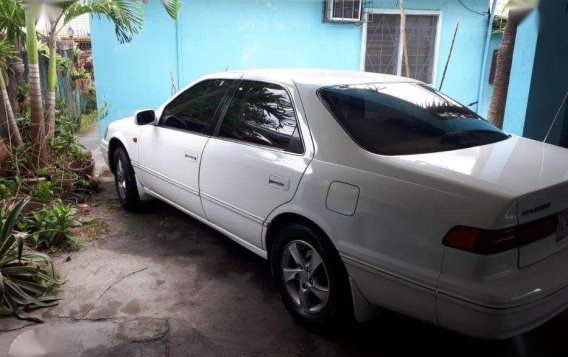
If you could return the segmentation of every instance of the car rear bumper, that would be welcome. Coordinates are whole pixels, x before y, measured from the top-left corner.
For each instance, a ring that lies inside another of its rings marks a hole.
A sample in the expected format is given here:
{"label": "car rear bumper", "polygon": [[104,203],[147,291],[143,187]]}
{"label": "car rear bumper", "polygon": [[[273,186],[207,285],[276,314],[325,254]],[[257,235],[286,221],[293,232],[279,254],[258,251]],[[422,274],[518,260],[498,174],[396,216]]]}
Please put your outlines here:
{"label": "car rear bumper", "polygon": [[[523,333],[542,324],[568,308],[568,246],[560,251],[520,270],[517,265],[518,252],[514,250],[490,256],[481,257],[446,247],[444,262],[437,289],[437,315],[439,325],[465,334],[488,339],[502,339]],[[510,262],[509,266],[502,262]]]}
{"label": "car rear bumper", "polygon": [[513,307],[499,308],[486,306],[466,301],[455,297],[439,294],[437,300],[438,321],[440,326],[475,337],[490,339],[503,339],[524,333],[544,323],[562,312],[568,308],[568,286],[561,290],[533,302]]}

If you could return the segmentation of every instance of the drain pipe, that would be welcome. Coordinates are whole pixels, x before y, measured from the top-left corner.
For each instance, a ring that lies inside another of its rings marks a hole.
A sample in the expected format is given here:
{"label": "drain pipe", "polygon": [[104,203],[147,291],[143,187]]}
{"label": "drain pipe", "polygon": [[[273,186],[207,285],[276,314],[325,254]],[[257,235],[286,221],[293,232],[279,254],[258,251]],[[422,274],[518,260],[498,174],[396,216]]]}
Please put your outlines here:
{"label": "drain pipe", "polygon": [[479,112],[480,106],[484,92],[484,86],[485,74],[487,66],[487,60],[489,49],[492,32],[493,23],[495,17],[498,0],[493,0],[493,3],[491,9],[487,31],[484,50],[483,55],[481,73],[480,77],[478,95],[476,108],[476,112]]}

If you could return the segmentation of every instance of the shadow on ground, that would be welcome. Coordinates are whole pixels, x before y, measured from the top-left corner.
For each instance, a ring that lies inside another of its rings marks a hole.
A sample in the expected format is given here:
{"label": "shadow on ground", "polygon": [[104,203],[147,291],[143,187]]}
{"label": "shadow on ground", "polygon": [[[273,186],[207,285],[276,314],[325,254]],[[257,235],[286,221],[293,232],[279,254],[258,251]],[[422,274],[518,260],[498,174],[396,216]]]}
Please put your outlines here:
{"label": "shadow on ground", "polygon": [[568,313],[564,313],[538,329],[513,339],[494,342],[471,339],[392,312],[385,312],[374,320],[355,326],[348,326],[332,332],[311,331],[295,323],[283,306],[271,280],[269,266],[264,260],[213,230],[167,205],[156,201],[149,203],[141,214],[126,213],[116,200],[112,180],[109,176],[102,180],[101,189],[86,220],[102,219],[108,222],[98,238],[89,240],[85,248],[78,252],[60,255],[55,258],[56,267],[64,282],[60,306],[35,312],[45,319],[45,324],[35,325],[13,319],[0,320],[0,356],[6,355],[16,336],[23,340],[33,333],[47,336],[66,351],[56,356],[308,356],[396,356],[406,354],[449,356],[546,356],[567,355],[564,339],[568,337]]}

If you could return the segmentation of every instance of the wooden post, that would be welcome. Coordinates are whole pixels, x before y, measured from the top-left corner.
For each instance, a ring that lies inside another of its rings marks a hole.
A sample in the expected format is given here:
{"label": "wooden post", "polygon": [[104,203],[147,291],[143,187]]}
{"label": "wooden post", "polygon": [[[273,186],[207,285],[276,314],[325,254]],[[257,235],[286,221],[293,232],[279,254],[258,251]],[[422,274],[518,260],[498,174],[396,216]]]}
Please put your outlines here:
{"label": "wooden post", "polygon": [[408,51],[407,39],[406,28],[406,16],[404,10],[404,0],[400,0],[401,23],[401,34],[403,45],[403,50],[405,65],[406,73],[406,77],[411,77],[412,75],[410,67]]}
{"label": "wooden post", "polygon": [[453,37],[448,57],[445,66],[444,70],[439,89],[439,91],[441,91],[445,80],[450,60],[452,55],[455,42],[457,35],[458,32],[461,25],[461,21],[458,20]]}

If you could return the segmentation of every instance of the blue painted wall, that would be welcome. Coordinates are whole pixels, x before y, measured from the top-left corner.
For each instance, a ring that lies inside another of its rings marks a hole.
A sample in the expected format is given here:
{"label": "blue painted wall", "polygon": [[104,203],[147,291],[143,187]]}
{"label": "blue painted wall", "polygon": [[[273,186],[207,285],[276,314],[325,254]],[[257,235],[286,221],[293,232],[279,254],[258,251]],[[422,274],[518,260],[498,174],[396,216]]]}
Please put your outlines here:
{"label": "blue painted wall", "polygon": [[[538,9],[540,16],[540,25],[536,47],[532,79],[526,113],[526,118],[523,135],[538,140],[543,140],[555,115],[560,107],[562,101],[568,90],[568,0],[542,0]],[[566,132],[568,124],[564,119],[566,110],[566,102],[560,111],[557,121],[552,130],[548,143],[568,145],[567,141],[562,142],[562,138]]]}
{"label": "blue painted wall", "polygon": [[129,116],[136,110],[157,107],[171,94],[170,69],[176,67],[175,23],[171,20],[163,10],[159,1],[151,1],[145,10],[145,24],[143,32],[129,43],[120,45],[116,39],[113,25],[104,18],[91,17],[91,24],[93,59],[95,70],[95,79],[97,94],[97,100],[99,109],[106,101],[109,115],[101,122],[99,129],[101,136],[110,121]]}
{"label": "blue painted wall", "polygon": [[513,134],[522,136],[523,134],[531,84],[534,60],[538,36],[538,31],[540,19],[538,11],[534,11],[518,26],[509,85],[503,129]]}
{"label": "blue painted wall", "polygon": [[[106,101],[109,106],[109,114],[100,128],[102,134],[108,122],[130,115],[140,108],[157,107],[171,95],[171,70],[180,88],[205,74],[217,71],[258,68],[296,67],[359,70],[361,61],[362,27],[351,24],[322,23],[322,1],[318,0],[185,0],[178,26],[180,30],[176,36],[176,24],[168,18],[159,1],[151,1],[145,10],[146,22],[144,31],[129,44],[118,44],[111,24],[107,20],[92,18],[91,25],[98,105]],[[470,11],[454,0],[406,0],[405,5],[408,10],[438,10],[442,12],[440,45],[438,55],[436,88],[439,86],[457,21],[461,21],[461,27],[449,65],[443,91],[465,104],[477,101],[488,18]],[[489,0],[464,0],[472,11],[488,12]],[[398,0],[374,0],[374,7],[380,9],[397,9]]]}

